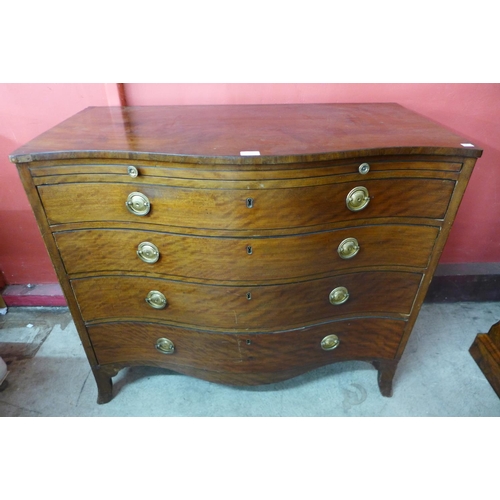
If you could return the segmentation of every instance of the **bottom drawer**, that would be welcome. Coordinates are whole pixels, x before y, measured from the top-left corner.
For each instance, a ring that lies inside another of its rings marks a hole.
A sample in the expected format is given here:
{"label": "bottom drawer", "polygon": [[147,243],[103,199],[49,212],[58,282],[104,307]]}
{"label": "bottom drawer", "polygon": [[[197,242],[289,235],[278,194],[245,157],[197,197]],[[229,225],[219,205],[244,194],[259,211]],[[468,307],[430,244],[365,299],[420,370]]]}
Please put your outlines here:
{"label": "bottom drawer", "polygon": [[[98,361],[101,365],[114,363],[126,365],[148,364],[185,372],[181,367],[187,367],[210,371],[246,374],[279,372],[299,368],[310,369],[340,360],[355,359],[394,358],[406,323],[402,320],[364,318],[353,320],[344,320],[301,329],[274,333],[233,334],[206,332],[150,323],[128,322],[116,322],[89,326],[88,330]],[[163,354],[155,346],[161,337],[170,340],[174,346],[173,354]],[[341,342],[332,350],[324,350],[321,345],[322,338],[335,334]]]}

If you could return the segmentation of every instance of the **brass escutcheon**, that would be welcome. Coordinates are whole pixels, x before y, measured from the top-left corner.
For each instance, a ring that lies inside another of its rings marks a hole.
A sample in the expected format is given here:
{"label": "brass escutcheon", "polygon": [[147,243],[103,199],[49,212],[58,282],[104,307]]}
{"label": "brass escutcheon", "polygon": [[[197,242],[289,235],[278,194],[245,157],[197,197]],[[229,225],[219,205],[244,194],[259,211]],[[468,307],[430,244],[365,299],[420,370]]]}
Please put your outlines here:
{"label": "brass escutcheon", "polygon": [[332,350],[336,348],[340,343],[340,341],[336,334],[332,334],[323,338],[321,342],[321,348],[324,350]]}
{"label": "brass escutcheon", "polygon": [[166,338],[159,338],[156,342],[155,347],[157,350],[164,354],[173,354],[175,350],[175,348],[174,343],[170,340]]}
{"label": "brass escutcheon", "polygon": [[159,260],[160,254],[158,249],[153,243],[147,242],[143,242],[138,245],[137,254],[143,262],[151,264],[155,263]]}
{"label": "brass escutcheon", "polygon": [[166,297],[160,292],[155,290],[149,292],[145,300],[152,308],[159,309],[164,309],[168,304]]}
{"label": "brass escutcheon", "polygon": [[127,199],[126,204],[127,209],[134,215],[143,216],[148,214],[150,210],[151,206],[148,198],[143,194],[139,192],[133,192],[128,195]]}
{"label": "brass escutcheon", "polygon": [[329,296],[329,300],[332,305],[340,305],[346,302],[349,298],[349,293],[347,289],[347,288],[340,286],[342,287],[338,287],[331,291]]}
{"label": "brass escutcheon", "polygon": [[365,208],[368,204],[370,200],[368,189],[362,186],[359,186],[352,189],[348,194],[346,198],[346,204],[348,209],[354,212],[359,211]]}
{"label": "brass escutcheon", "polygon": [[345,238],[340,244],[337,250],[339,256],[343,259],[350,259],[354,257],[358,253],[360,249],[358,241],[354,238]]}

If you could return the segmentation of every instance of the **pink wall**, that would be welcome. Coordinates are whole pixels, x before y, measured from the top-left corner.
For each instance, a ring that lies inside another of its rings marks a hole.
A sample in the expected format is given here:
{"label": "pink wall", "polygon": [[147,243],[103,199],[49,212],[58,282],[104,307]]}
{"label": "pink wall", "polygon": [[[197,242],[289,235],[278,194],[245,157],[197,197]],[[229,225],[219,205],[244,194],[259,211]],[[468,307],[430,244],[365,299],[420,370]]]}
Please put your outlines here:
{"label": "pink wall", "polygon": [[[483,156],[478,162],[440,263],[500,262],[500,202],[497,193],[500,182],[500,84],[125,84],[125,93],[128,105],[277,103],[302,102],[397,102],[452,129],[484,149]],[[119,105],[119,99],[116,84],[5,84],[0,87],[0,267],[8,283],[51,283],[56,279],[14,166],[8,161],[8,154],[28,140],[87,106],[94,105]]]}
{"label": "pink wall", "polygon": [[0,271],[8,284],[49,283],[58,282],[45,248],[25,193],[18,176],[16,168],[9,160],[9,154],[18,147],[55,125],[88,106],[120,105],[116,84],[0,84]]}

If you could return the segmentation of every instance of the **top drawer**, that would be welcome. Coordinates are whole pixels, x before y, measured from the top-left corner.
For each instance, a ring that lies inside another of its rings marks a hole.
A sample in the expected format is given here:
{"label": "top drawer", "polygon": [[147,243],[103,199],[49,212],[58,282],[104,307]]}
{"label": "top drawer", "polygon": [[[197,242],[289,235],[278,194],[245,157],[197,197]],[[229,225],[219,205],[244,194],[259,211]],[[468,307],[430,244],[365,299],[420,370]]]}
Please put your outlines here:
{"label": "top drawer", "polygon": [[262,189],[224,189],[224,182],[220,182],[221,189],[204,189],[201,181],[200,188],[128,183],[69,183],[38,186],[39,193],[50,225],[77,222],[101,222],[105,221],[130,222],[211,229],[274,229],[311,226],[373,217],[416,217],[436,219],[444,218],[455,184],[454,180],[414,178],[366,180],[361,182],[331,183],[311,186]]}

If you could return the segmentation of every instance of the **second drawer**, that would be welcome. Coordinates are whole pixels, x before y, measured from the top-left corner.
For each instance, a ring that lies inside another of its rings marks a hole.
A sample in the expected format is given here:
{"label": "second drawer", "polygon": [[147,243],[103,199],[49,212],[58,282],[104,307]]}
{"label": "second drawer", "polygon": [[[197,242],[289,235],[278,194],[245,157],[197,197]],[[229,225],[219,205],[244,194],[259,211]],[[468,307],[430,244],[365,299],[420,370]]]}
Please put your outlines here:
{"label": "second drawer", "polygon": [[102,273],[118,271],[163,274],[173,276],[225,281],[264,281],[297,278],[343,270],[367,267],[402,265],[425,269],[439,231],[436,226],[396,225],[354,227],[332,231],[280,237],[258,238],[226,238],[190,236],[157,232],[119,229],[100,229],[59,232],[54,235],[68,274]]}

